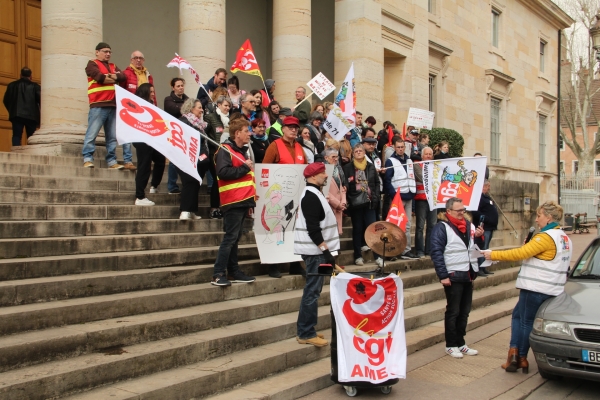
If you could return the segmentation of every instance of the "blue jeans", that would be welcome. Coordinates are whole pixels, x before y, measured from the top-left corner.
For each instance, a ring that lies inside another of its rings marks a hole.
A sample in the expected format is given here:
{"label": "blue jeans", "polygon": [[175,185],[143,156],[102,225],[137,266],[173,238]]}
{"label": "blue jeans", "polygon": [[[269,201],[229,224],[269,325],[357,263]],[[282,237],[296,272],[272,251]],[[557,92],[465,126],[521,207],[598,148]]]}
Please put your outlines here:
{"label": "blue jeans", "polygon": [[533,324],[537,311],[544,301],[555,296],[547,295],[542,293],[521,289],[518,302],[514,309],[512,314],[510,347],[518,348],[518,353],[520,357],[526,357],[530,347],[529,336],[532,330]]}
{"label": "blue jeans", "polygon": [[[427,200],[417,200],[412,202],[415,204],[416,223],[415,242],[416,255],[420,255],[424,254],[429,256],[430,250],[430,234],[434,226],[437,222],[437,213],[435,209],[432,211],[429,210],[429,204]],[[426,223],[425,236],[425,243],[423,233]]]}
{"label": "blue jeans", "polygon": [[93,162],[93,155],[95,151],[95,141],[101,128],[104,126],[106,146],[106,160],[108,167],[117,164],[116,156],[115,152],[117,144],[116,135],[116,107],[99,107],[90,109],[88,116],[88,127],[85,136],[82,153],[85,162]]}
{"label": "blue jeans", "polygon": [[[493,236],[493,231],[484,231],[483,240],[483,244],[481,248],[479,249],[484,250],[489,249],[489,245],[491,240]],[[481,266],[481,264],[485,261],[485,257],[479,257],[478,260],[478,265]]]}
{"label": "blue jeans", "polygon": [[318,272],[318,266],[326,261],[322,255],[302,255],[302,259],[305,260],[307,277],[301,301],[297,323],[297,336],[301,339],[311,339],[316,337],[316,332],[315,327],[318,321],[318,301],[322,290],[324,278],[321,276],[310,276]]}
{"label": "blue jeans", "polygon": [[168,177],[167,188],[170,193],[172,191],[180,188],[177,186],[178,171],[177,167],[170,161],[169,163],[168,172]]}
{"label": "blue jeans", "polygon": [[127,143],[122,145],[123,151],[123,159],[125,163],[130,163],[132,162],[132,158],[131,143]]}
{"label": "blue jeans", "polygon": [[230,208],[223,213],[223,225],[225,234],[219,248],[214,267],[213,278],[220,274],[224,276],[226,271],[231,275],[239,270],[238,255],[238,244],[243,231],[243,223],[248,211],[247,207]]}

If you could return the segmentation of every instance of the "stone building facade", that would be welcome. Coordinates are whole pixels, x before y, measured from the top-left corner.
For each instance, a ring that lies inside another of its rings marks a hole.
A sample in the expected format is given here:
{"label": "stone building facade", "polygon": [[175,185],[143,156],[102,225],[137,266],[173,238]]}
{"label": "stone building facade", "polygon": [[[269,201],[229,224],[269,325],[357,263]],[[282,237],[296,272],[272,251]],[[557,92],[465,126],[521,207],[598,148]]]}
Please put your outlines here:
{"label": "stone building facade", "polygon": [[[557,140],[556,117],[558,90],[559,32],[572,24],[573,20],[549,0],[178,0],[88,0],[81,2],[66,0],[44,0],[41,10],[42,30],[41,76],[42,88],[42,127],[29,142],[28,152],[55,152],[64,143],[81,144],[87,123],[87,82],[83,71],[98,41],[107,41],[113,47],[113,61],[125,69],[132,50],[139,49],[145,54],[147,67],[154,76],[159,99],[169,94],[168,80],[179,72],[164,67],[176,52],[189,61],[206,82],[217,68],[231,66],[238,46],[249,37],[264,75],[277,81],[276,99],[286,106],[294,105],[294,89],[321,71],[339,86],[353,61],[355,70],[358,109],[366,116],[374,115],[380,130],[382,121],[389,120],[401,125],[411,106],[436,111],[435,126],[455,129],[465,137],[464,155],[481,152],[489,157],[491,172],[499,178],[540,184],[540,201],[557,198]],[[244,90],[260,88],[261,81],[253,76],[238,74]],[[187,78],[186,93],[194,96],[198,88],[193,80]]]}

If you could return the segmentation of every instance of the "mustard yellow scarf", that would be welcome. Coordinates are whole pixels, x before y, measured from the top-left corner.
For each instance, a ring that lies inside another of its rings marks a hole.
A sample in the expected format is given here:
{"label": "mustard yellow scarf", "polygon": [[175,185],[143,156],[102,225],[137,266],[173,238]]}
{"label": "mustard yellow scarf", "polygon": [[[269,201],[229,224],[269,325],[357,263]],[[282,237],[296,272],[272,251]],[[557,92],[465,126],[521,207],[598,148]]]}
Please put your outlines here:
{"label": "mustard yellow scarf", "polygon": [[137,84],[138,88],[141,84],[146,83],[148,83],[147,73],[146,75],[147,69],[143,66],[142,69],[136,69],[136,67],[132,64],[130,64],[131,67],[136,74],[137,78]]}
{"label": "mustard yellow scarf", "polygon": [[363,171],[365,170],[367,165],[367,160],[366,158],[367,157],[363,158],[362,162],[359,162],[355,159],[353,159],[353,163],[356,169]]}

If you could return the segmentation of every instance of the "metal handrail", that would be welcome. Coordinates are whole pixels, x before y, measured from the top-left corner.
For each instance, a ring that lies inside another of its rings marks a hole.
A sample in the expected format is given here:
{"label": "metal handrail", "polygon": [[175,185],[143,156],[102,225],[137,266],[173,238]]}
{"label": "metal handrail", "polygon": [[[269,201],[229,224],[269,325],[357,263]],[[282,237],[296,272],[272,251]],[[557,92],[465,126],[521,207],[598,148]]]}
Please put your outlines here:
{"label": "metal handrail", "polygon": [[501,213],[513,230],[514,231],[515,239],[519,239],[519,235],[518,232],[507,217],[501,209],[498,204],[490,193],[489,192],[487,193],[495,204],[497,208]]}

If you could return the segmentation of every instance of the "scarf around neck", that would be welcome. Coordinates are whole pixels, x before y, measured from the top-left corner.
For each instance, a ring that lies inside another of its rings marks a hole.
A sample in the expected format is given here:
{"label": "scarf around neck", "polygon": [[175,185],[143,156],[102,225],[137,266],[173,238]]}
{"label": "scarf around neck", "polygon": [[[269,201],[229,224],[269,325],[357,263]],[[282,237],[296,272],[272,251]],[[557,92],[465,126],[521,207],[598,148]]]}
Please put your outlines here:
{"label": "scarf around neck", "polygon": [[223,113],[217,106],[216,111],[217,113],[220,117],[224,127],[224,129],[228,129],[230,119],[228,114],[223,114]]}
{"label": "scarf around neck", "polygon": [[147,74],[146,75],[147,69],[144,67],[140,68],[142,69],[138,69],[132,64],[130,64],[130,65],[132,69],[135,73],[137,78],[137,82],[138,88],[141,84],[146,83],[148,83],[148,79]]}
{"label": "scarf around neck", "polygon": [[367,165],[367,161],[366,157],[361,161],[363,162],[359,162],[355,159],[353,159],[353,163],[356,169],[363,171],[365,170]]}
{"label": "scarf around neck", "polygon": [[541,228],[540,232],[542,232],[552,229],[560,225],[556,222],[549,222],[545,227]]}
{"label": "scarf around neck", "polygon": [[464,234],[465,232],[466,234],[466,219],[459,220],[451,216],[450,214],[446,213],[446,215],[449,221],[450,222],[457,227],[460,232]]}
{"label": "scarf around neck", "polygon": [[207,123],[201,119],[195,116],[193,113],[190,112],[183,115],[194,127],[198,129],[204,133],[204,131],[207,125]]}

